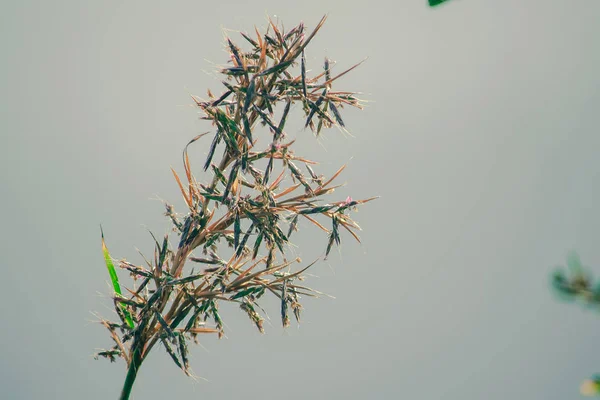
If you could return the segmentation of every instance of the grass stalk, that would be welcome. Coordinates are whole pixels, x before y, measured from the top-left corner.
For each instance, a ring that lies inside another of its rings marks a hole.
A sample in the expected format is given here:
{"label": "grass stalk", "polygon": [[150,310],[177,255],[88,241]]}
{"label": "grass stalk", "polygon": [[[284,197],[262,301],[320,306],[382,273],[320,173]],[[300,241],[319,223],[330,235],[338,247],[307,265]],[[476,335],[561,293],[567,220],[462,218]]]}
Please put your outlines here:
{"label": "grass stalk", "polygon": [[121,400],[128,400],[132,391],[134,383],[136,379],[138,372],[141,367],[143,360],[140,349],[135,349],[133,352],[133,356],[129,365],[121,394],[119,398]]}
{"label": "grass stalk", "polygon": [[[324,16],[308,36],[302,23],[288,31],[270,21],[265,33],[256,32],[256,38],[241,34],[251,48],[243,48],[228,38],[229,63],[222,68],[224,92],[216,97],[209,90],[207,99],[192,98],[205,119],[212,124],[214,134],[202,169],[213,174],[206,185],[199,182],[193,174],[188,148],[210,132],[194,137],[183,149],[184,176],[172,169],[176,183],[188,209],[183,215],[177,214],[171,205],[165,203],[166,215],[173,225],[173,233],[159,242],[154,235],[154,257],[144,258],[145,266],[122,260],[115,262],[110,256],[102,235],[102,249],[114,290],[115,311],[120,320],[113,322],[102,320],[114,344],[112,348],[98,352],[97,356],[113,361],[123,357],[128,367],[120,399],[128,399],[144,359],[157,343],[161,343],[176,366],[189,376],[188,344],[203,334],[217,334],[219,338],[224,337],[224,323],[218,307],[221,302],[236,303],[260,332],[264,332],[261,299],[263,295],[275,295],[279,300],[283,328],[290,325],[290,309],[299,323],[301,315],[301,296],[318,297],[321,293],[304,285],[302,274],[317,262],[302,266],[302,260],[289,256],[290,238],[298,229],[300,215],[324,232],[324,258],[341,242],[341,231],[348,231],[351,237],[360,242],[356,231],[361,228],[349,216],[357,207],[374,199],[323,201],[339,186],[335,182],[344,167],[328,178],[315,172],[317,162],[295,155],[285,130],[288,114],[294,102],[301,105],[307,127],[317,136],[326,128],[346,129],[340,113],[344,106],[363,108],[355,92],[333,90],[332,84],[357,66],[351,67],[330,78],[334,62],[325,58],[324,71],[312,77],[307,76],[305,52],[309,43],[326,21]],[[116,271],[116,266],[129,272],[135,285],[123,292]],[[280,106],[284,107],[282,114],[274,111]],[[195,265],[190,270],[188,260]]]}

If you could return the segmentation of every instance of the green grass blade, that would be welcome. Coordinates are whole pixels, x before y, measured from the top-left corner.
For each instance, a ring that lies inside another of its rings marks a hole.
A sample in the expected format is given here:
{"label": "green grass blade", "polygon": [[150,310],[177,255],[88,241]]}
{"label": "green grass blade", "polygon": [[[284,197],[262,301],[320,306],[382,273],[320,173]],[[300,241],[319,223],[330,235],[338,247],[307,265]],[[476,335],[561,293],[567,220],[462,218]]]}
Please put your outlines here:
{"label": "green grass blade", "polygon": [[[108,270],[113,286],[114,290],[117,295],[122,297],[122,293],[114,265],[107,247],[105,243],[102,227],[101,226],[102,249],[106,266]],[[124,304],[121,304],[122,309],[124,314],[127,325],[132,329],[134,328],[134,323],[131,315]]]}

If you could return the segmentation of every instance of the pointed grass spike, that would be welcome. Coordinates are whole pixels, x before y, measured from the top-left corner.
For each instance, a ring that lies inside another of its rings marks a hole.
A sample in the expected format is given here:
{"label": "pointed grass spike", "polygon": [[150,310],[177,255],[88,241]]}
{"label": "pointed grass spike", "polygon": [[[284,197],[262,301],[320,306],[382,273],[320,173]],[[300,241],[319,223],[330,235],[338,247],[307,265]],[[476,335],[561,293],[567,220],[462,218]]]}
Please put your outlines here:
{"label": "pointed grass spike", "polygon": [[336,76],[332,78],[326,80],[326,81],[324,84],[329,86],[331,83],[339,78],[340,78],[360,65],[365,61],[367,60],[365,59],[363,59],[363,60],[344,71]]}
{"label": "pointed grass spike", "polygon": [[212,159],[214,155],[216,148],[219,143],[221,139],[221,132],[217,131],[210,146],[206,161],[205,160],[204,171],[208,169],[211,164]]}
{"label": "pointed grass spike", "polygon": [[301,78],[302,88],[303,98],[305,99],[307,98],[306,77],[306,68],[305,64],[306,64],[304,49],[301,54]]}
{"label": "pointed grass spike", "polygon": [[311,33],[305,40],[300,47],[300,50],[304,50],[306,47],[314,37],[323,25],[327,19],[327,15],[324,15],[319,22],[315,28]]}
{"label": "pointed grass spike", "polygon": [[331,100],[328,104],[331,109],[336,120],[339,126],[343,127],[341,128],[345,127],[345,124],[343,120],[339,111],[335,105]]}
{"label": "pointed grass spike", "polygon": [[180,189],[186,203],[191,210],[192,206],[192,202],[190,198],[188,192],[187,194],[185,190],[180,179],[175,170],[171,167],[171,170]]}
{"label": "pointed grass spike", "polygon": [[188,187],[190,196],[193,197],[197,194],[197,190],[193,184],[194,181],[192,176],[188,153],[188,149],[189,145],[195,142],[210,132],[206,132],[198,135],[188,142],[184,148],[183,155],[183,162],[187,180],[188,180]]}

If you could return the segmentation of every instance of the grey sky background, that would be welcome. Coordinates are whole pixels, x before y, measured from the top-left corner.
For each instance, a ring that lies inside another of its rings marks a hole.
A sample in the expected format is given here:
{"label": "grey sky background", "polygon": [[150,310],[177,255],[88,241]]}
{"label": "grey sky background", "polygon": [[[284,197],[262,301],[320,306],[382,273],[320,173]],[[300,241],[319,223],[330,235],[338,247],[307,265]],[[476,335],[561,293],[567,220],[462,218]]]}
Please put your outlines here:
{"label": "grey sky background", "polygon": [[[363,228],[361,246],[345,235],[341,251],[315,268],[308,284],[337,298],[306,301],[303,324],[282,330],[275,304],[268,309],[273,322],[261,336],[237,309],[224,307],[228,339],[205,338],[193,351],[193,371],[208,381],[187,379],[158,347],[144,366],[134,388],[135,399],[193,398],[332,399],[577,399],[579,382],[600,369],[597,347],[599,315],[555,300],[548,288],[549,274],[571,248],[578,251],[584,263],[600,271],[600,247],[597,243],[599,182],[600,4],[597,0],[451,0],[447,5],[431,10],[424,0],[307,2],[252,2],[32,1],[4,2],[0,15],[1,169],[3,224],[0,240],[3,258],[2,323],[0,338],[0,398],[116,399],[124,377],[124,363],[114,365],[91,358],[95,348],[110,347],[110,339],[91,312],[112,316],[108,278],[100,250],[100,222],[113,256],[140,263],[136,248],[150,255],[152,243],[146,228],[162,235],[168,228],[159,197],[182,206],[169,166],[181,170],[181,150],[191,137],[210,129],[191,105],[190,93],[205,97],[206,89],[221,91],[214,67],[227,62],[223,46],[224,31],[238,41],[235,30],[252,31],[254,25],[265,28],[267,14],[291,27],[303,20],[311,30],[325,12],[329,19],[306,53],[310,69],[319,70],[325,56],[337,61],[336,72],[368,57],[362,66],[338,82],[336,88],[361,91],[369,103],[364,111],[343,110],[352,138],[331,129],[320,142],[298,127],[288,133],[299,140],[297,152],[322,161],[321,171],[329,173],[348,161],[342,180],[349,183],[335,198],[381,196],[354,215]],[[326,240],[305,227],[297,252],[307,261],[322,253]],[[198,171],[205,157],[207,140],[190,149]]]}

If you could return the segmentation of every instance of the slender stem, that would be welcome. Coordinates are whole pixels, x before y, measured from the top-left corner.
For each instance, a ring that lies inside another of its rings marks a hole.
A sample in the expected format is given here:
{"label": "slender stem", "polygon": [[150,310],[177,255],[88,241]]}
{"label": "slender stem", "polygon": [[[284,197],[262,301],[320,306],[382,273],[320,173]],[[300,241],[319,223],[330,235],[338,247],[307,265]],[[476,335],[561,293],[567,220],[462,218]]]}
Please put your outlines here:
{"label": "slender stem", "polygon": [[139,369],[143,361],[143,359],[140,349],[136,348],[133,353],[124,384],[120,397],[120,400],[128,400]]}

